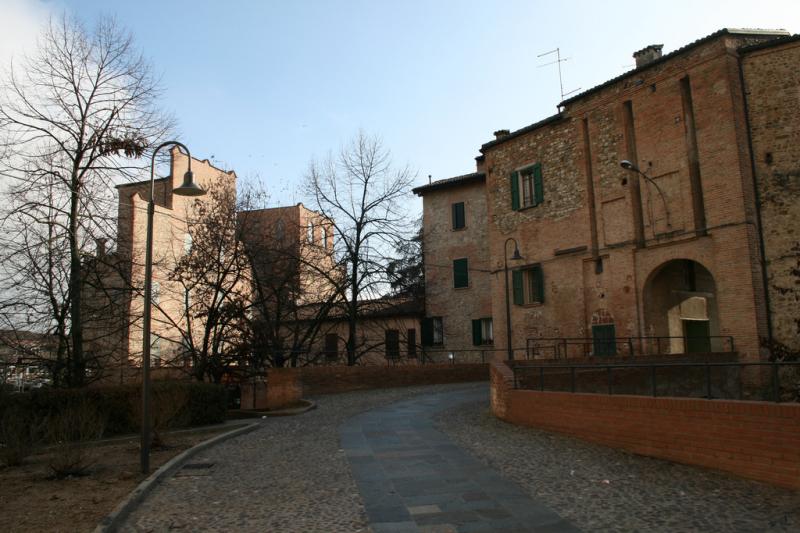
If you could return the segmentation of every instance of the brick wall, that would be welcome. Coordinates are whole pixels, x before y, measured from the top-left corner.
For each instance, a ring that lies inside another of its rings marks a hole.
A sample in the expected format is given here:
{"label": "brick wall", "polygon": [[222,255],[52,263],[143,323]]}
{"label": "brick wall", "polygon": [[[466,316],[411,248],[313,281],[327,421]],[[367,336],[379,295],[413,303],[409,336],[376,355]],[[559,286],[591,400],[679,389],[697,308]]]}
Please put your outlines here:
{"label": "brick wall", "polygon": [[260,409],[281,407],[308,396],[347,392],[358,390],[450,383],[481,381],[488,380],[488,364],[469,364],[449,365],[430,364],[432,365],[401,365],[388,367],[374,366],[314,366],[298,368],[278,368],[268,370],[266,387],[259,384],[255,387],[247,383],[242,383],[242,409],[253,409],[252,393],[256,395],[255,408]]}
{"label": "brick wall", "polygon": [[770,305],[774,339],[800,350],[800,288],[797,284],[797,277],[791,273],[800,259],[800,250],[794,248],[800,243],[800,174],[800,70],[800,40],[796,39],[785,44],[748,52],[743,56],[742,64],[747,100],[755,172],[761,212],[762,231],[768,278]]}
{"label": "brick wall", "polygon": [[[501,324],[502,316],[493,316],[491,301],[491,277],[487,256],[488,246],[486,238],[488,223],[486,216],[486,199],[483,182],[473,182],[465,184],[455,184],[445,188],[424,192],[423,214],[423,246],[425,257],[425,278],[426,282],[425,311],[427,317],[443,317],[444,345],[437,348],[447,351],[469,349],[473,348],[472,329],[472,320],[492,317],[495,325]],[[469,287],[454,289],[453,274],[453,259],[468,259]],[[465,203],[465,225],[463,229],[454,230],[452,222],[452,205],[459,202]]]}
{"label": "brick wall", "polygon": [[[545,303],[512,307],[513,345],[521,348],[529,337],[591,337],[594,317],[604,315],[614,324],[617,336],[683,335],[683,315],[674,317],[667,332],[656,333],[672,308],[677,308],[677,292],[684,291],[680,298],[700,297],[708,301],[710,335],[733,335],[744,360],[760,358],[759,338],[766,335],[766,314],[761,277],[749,151],[742,90],[736,56],[737,47],[760,37],[721,35],[597,90],[568,102],[560,115],[484,145],[490,271],[503,268],[503,244],[508,236],[518,240],[524,260],[514,267],[540,263],[544,274]],[[673,260],[690,260],[711,277],[714,290],[690,290],[677,286],[648,314],[644,304],[655,300],[650,282]],[[532,163],[542,164],[544,203],[514,212],[511,207],[509,177],[512,172]],[[505,288],[502,272],[491,277],[493,314],[504,319]],[[647,179],[619,167],[622,159],[629,159],[647,174]],[[495,327],[495,344],[506,345],[504,327]],[[597,258],[602,258],[602,269],[597,269]]]}
{"label": "brick wall", "polygon": [[791,404],[674,398],[655,398],[640,396],[618,396],[513,390],[513,374],[503,362],[494,362],[491,367],[491,403],[494,414],[507,422],[565,434],[639,454],[730,472],[736,475],[800,490],[800,404]]}

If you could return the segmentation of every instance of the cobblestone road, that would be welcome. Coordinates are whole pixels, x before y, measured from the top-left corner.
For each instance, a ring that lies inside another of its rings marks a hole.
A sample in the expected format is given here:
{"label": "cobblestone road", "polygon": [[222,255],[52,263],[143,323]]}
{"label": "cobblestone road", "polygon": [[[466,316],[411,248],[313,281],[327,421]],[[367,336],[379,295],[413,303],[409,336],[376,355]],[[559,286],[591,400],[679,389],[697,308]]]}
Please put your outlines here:
{"label": "cobblestone road", "polygon": [[347,460],[339,445],[338,428],[343,422],[362,412],[407,398],[435,392],[464,390],[465,385],[443,385],[356,392],[315,398],[318,408],[298,416],[266,419],[262,428],[209,449],[191,459],[191,464],[214,463],[210,469],[184,469],[157,487],[128,519],[124,531],[249,531],[266,533],[317,532],[329,533],[366,531],[367,518],[361,496],[351,475]]}
{"label": "cobblestone road", "polygon": [[[800,494],[704,470],[638,456],[531,429],[515,427],[492,418],[484,399],[462,403],[436,415],[436,428],[450,438],[454,453],[475,455],[472,467],[486,470],[487,465],[532,500],[540,503],[585,531],[800,531]],[[321,532],[327,533],[369,531],[365,502],[375,501],[371,494],[360,494],[342,445],[353,448],[346,430],[359,414],[407,399],[442,393],[469,398],[464,392],[486,390],[486,384],[432,386],[351,393],[317,398],[318,408],[300,416],[265,420],[262,428],[208,449],[192,459],[192,463],[213,463],[212,468],[185,468],[156,488],[130,517],[123,531],[198,531]],[[429,531],[456,531],[442,526],[430,526]],[[457,530],[468,531],[469,523]],[[339,429],[345,431],[340,442]]]}
{"label": "cobblestone road", "polygon": [[484,401],[464,404],[437,415],[436,426],[451,437],[455,442],[509,479],[524,487],[530,495],[538,499],[585,531],[732,532],[800,531],[800,493],[738,478],[718,472],[635,455],[571,438],[506,423],[493,417]]}

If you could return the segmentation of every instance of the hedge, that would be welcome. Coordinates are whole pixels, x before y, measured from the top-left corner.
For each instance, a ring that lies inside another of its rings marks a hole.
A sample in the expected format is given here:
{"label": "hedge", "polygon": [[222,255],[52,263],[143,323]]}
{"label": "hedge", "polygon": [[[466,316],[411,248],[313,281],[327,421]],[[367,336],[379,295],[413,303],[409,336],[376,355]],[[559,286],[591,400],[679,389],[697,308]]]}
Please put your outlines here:
{"label": "hedge", "polygon": [[[137,412],[138,405],[141,401],[141,385],[123,385],[119,386],[75,389],[37,389],[22,393],[0,393],[0,421],[8,410],[12,410],[34,422],[63,412],[72,407],[88,404],[94,406],[105,420],[104,436],[108,437],[139,432],[140,428]],[[227,403],[225,387],[218,385],[195,382],[159,381],[153,383],[151,400],[154,405],[162,398],[172,398],[185,395],[185,405],[174,418],[174,427],[189,427],[222,423],[225,419]]]}

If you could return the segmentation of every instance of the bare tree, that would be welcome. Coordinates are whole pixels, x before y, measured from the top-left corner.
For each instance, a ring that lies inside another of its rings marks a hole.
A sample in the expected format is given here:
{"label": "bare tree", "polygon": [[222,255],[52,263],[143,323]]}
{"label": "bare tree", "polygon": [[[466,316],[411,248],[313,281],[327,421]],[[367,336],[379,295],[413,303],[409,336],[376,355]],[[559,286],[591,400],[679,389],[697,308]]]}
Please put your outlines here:
{"label": "bare tree", "polygon": [[296,218],[285,215],[295,207],[260,210],[244,210],[238,214],[253,275],[253,306],[249,331],[249,344],[252,352],[254,371],[259,372],[266,367],[301,366],[314,363],[325,354],[312,352],[312,347],[323,330],[327,318],[333,307],[341,298],[338,275],[327,236],[331,225],[318,219],[319,229],[326,234],[326,238],[307,239],[307,227],[301,227]]}
{"label": "bare tree", "polygon": [[113,203],[112,185],[138,176],[144,165],[141,161],[122,159],[118,154],[141,156],[146,148],[159,141],[171,127],[171,121],[157,110],[156,103],[160,90],[149,66],[135,48],[131,35],[110,19],[102,19],[90,32],[79,22],[66,16],[49,24],[41,36],[36,54],[24,60],[21,69],[10,68],[0,90],[0,175],[8,182],[9,204],[1,226],[5,235],[2,279],[3,319],[14,328],[29,324],[57,334],[64,363],[62,385],[79,387],[85,383],[87,362],[84,350],[84,320],[82,316],[82,256],[94,246],[95,239],[114,235]]}
{"label": "bare tree", "polygon": [[359,132],[349,144],[341,149],[337,157],[330,156],[323,162],[312,161],[306,180],[307,193],[316,209],[332,222],[335,236],[335,251],[344,273],[340,291],[346,295],[343,311],[348,323],[347,354],[349,366],[357,363],[357,329],[362,301],[376,298],[388,290],[387,262],[398,243],[405,240],[409,227],[403,200],[407,199],[413,176],[408,167],[394,168],[389,153],[378,138]]}
{"label": "bare tree", "polygon": [[177,284],[179,295],[182,299],[182,313],[172,314],[169,309],[162,308],[157,316],[171,329],[180,334],[183,353],[195,378],[201,381],[208,379],[218,384],[231,368],[246,366],[248,354],[245,341],[249,315],[251,311],[251,270],[241,234],[246,230],[237,220],[237,204],[235,183],[218,182],[208,190],[208,197],[194,202],[193,211],[187,216],[187,229],[190,236],[184,255],[178,258],[170,279]]}

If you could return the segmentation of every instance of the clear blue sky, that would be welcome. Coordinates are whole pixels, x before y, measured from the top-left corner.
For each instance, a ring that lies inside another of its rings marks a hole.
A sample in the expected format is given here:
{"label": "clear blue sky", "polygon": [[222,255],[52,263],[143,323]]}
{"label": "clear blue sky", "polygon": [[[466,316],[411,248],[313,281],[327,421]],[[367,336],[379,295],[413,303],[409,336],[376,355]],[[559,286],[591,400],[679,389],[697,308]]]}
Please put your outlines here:
{"label": "clear blue sky", "polygon": [[65,9],[90,22],[100,14],[113,14],[134,33],[138,43],[163,78],[165,108],[173,112],[180,122],[180,137],[198,158],[209,158],[245,179],[259,176],[270,190],[273,205],[301,201],[297,187],[312,156],[324,156],[350,138],[359,128],[381,135],[398,163],[408,163],[418,174],[418,183],[473,171],[478,148],[499,128],[517,129],[554,113],[560,98],[556,66],[538,67],[555,57],[537,58],[539,54],[561,47],[565,91],[589,88],[632,68],[631,52],[653,43],[662,43],[666,53],[723,27],[783,28],[800,33],[800,1],[563,2],[521,1],[228,1],[0,0],[0,30],[21,49],[30,36],[12,37],[9,28],[28,28],[22,19],[38,21]]}

